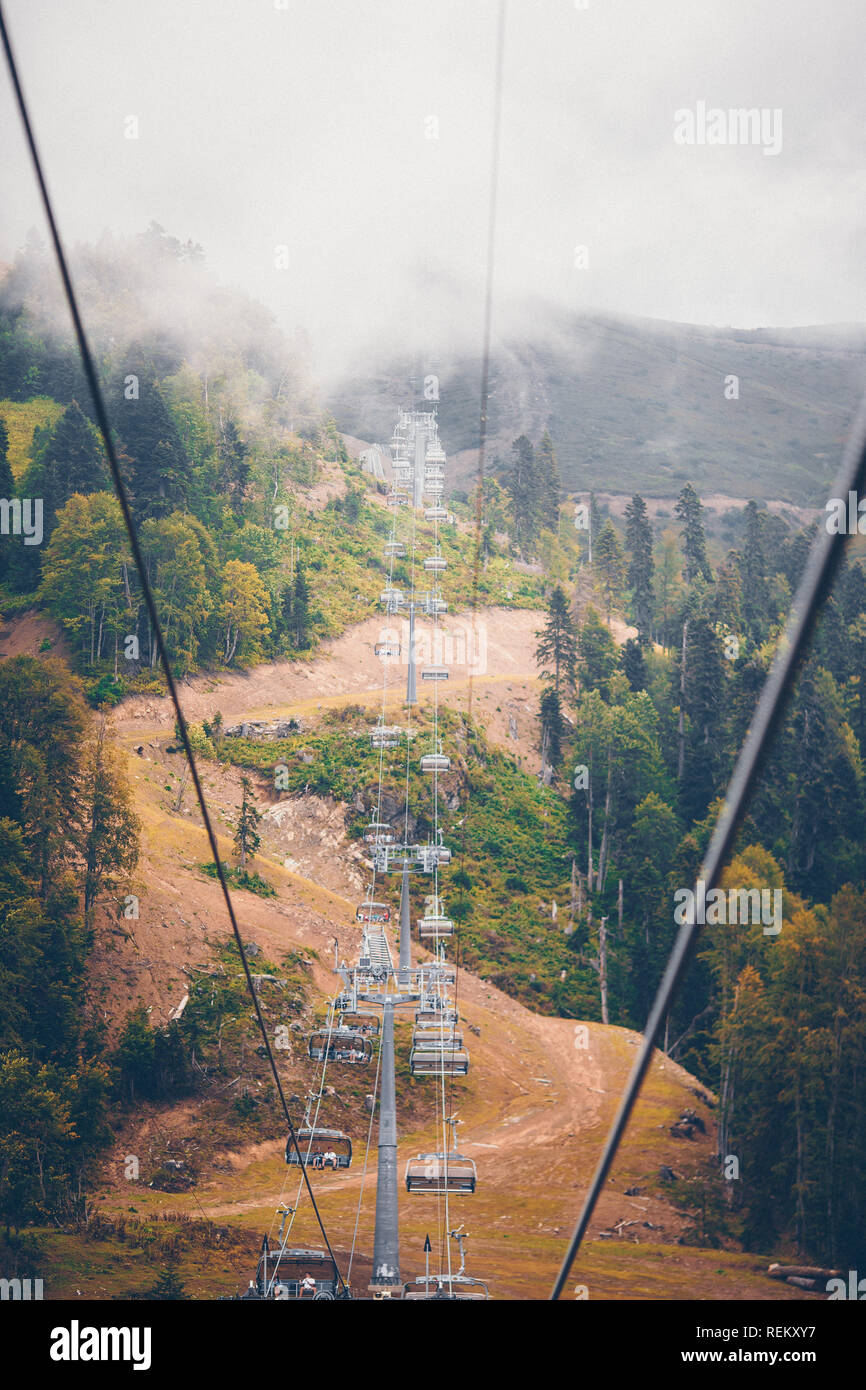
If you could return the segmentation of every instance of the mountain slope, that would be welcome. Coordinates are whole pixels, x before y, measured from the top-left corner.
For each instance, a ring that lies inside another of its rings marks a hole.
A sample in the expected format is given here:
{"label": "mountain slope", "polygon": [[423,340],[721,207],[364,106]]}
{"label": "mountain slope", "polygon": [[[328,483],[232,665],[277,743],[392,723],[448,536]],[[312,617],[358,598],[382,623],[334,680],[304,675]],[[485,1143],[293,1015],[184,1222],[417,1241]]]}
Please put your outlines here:
{"label": "mountain slope", "polygon": [[[749,498],[779,499],[806,506],[821,504],[836,470],[842,439],[866,378],[866,340],[862,329],[742,330],[706,328],[647,320],[551,316],[495,347],[492,356],[488,462],[507,455],[512,440],[523,432],[536,440],[545,428],[553,435],[566,488],[671,496],[689,479],[700,490]],[[442,439],[457,468],[457,487],[472,479],[478,440],[480,361],[465,355],[440,353],[423,362],[423,372],[439,376]],[[328,403],[342,430],[364,439],[387,441],[397,407],[407,402],[412,363],[398,360],[343,382],[332,390]],[[739,378],[739,399],[725,398],[725,378]]]}

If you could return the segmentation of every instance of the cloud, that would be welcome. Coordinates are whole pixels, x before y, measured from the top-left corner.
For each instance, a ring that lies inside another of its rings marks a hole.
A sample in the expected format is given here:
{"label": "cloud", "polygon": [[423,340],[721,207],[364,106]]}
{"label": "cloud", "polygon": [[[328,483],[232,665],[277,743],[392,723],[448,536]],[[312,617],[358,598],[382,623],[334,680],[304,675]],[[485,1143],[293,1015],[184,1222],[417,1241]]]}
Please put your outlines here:
{"label": "cloud", "polygon": [[[6,8],[60,218],[69,240],[140,231],[154,218],[176,236],[201,242],[216,273],[260,298],[289,332],[302,323],[310,333],[320,373],[330,377],[360,360],[438,341],[477,351],[482,332],[497,3],[492,0],[292,0],[284,10],[265,0],[81,0],[69,7],[46,0],[11,0]],[[503,101],[503,131],[495,257],[495,326],[501,336],[533,323],[540,300],[570,308],[742,326],[866,319],[866,273],[860,217],[866,181],[866,94],[857,61],[866,33],[861,0],[837,0],[829,11],[806,0],[658,0],[590,0],[586,11],[565,0],[509,0]],[[770,160],[756,147],[680,147],[673,140],[674,112],[702,100],[711,105],[782,108],[783,152]],[[0,218],[0,259],[10,260],[28,226],[42,223],[6,80],[0,89],[6,193]],[[124,120],[137,116],[139,139],[124,138]],[[588,268],[575,268],[575,246],[587,246]],[[275,266],[276,247],[288,247],[288,269]]]}

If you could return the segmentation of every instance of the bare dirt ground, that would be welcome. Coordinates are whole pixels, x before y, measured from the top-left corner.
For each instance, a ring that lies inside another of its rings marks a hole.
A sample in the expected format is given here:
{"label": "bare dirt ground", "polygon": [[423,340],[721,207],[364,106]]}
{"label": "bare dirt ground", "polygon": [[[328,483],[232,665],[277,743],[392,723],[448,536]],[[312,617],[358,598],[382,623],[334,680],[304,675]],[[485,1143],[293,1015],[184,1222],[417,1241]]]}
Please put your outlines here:
{"label": "bare dirt ground", "polygon": [[[5,624],[0,619],[0,660],[20,656],[50,655],[69,658],[68,648],[61,629],[49,618],[33,609]],[[44,642],[51,642],[51,649],[40,653]]]}
{"label": "bare dirt ground", "polygon": [[[465,612],[444,617],[437,638],[431,625],[418,621],[416,643],[420,664],[441,660],[451,668],[448,683],[440,686],[439,699],[449,707],[471,715],[485,726],[490,739],[506,749],[534,774],[540,769],[538,707],[541,686],[536,665],[536,635],[545,621],[543,611],[491,608],[473,617]],[[409,647],[403,620],[379,616],[368,618],[329,642],[310,661],[285,661],[260,665],[247,672],[230,672],[192,677],[180,687],[184,713],[191,722],[210,718],[219,709],[227,726],[248,720],[314,716],[319,711],[355,703],[370,709],[371,717],[383,707],[383,666],[373,653],[374,644],[386,636],[401,643],[403,655]],[[117,734],[147,736],[173,726],[174,716],[167,699],[143,695],[125,700],[111,718]],[[406,675],[405,655],[388,663],[385,706],[390,718],[405,699]],[[611,625],[618,642],[624,642],[635,630],[615,618]],[[432,700],[429,688],[419,679],[418,696],[422,703]]]}

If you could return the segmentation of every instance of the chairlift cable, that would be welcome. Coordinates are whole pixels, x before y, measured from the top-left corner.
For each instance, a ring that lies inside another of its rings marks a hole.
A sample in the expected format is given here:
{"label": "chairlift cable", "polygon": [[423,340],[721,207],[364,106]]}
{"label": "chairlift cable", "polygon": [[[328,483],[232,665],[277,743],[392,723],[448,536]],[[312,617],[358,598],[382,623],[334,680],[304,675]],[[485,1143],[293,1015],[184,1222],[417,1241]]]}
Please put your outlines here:
{"label": "chairlift cable", "polygon": [[[221,888],[277,1092],[293,1143],[300,1159],[297,1139],[256,992],[221,859],[215,831],[210,817],[157,610],[140,546],[127,492],[120,471],[103,393],[85,330],[52,202],[48,189],[12,47],[3,7],[0,2],[0,34],[22,124],[49,229],[86,379],[92,396],[98,426],[104,445],[111,475],[139,578],[160,661],[177,718],[177,724]],[[308,1190],[321,1232],[340,1282],[345,1287],[305,1170]]]}
{"label": "chairlift cable", "polygon": [[[821,607],[830,590],[848,539],[847,534],[831,534],[825,526],[816,534],[784,628],[780,636],[767,678],[744,740],[697,877],[707,893],[717,885],[731,848],[799,671],[799,665]],[[567,1251],[549,1297],[552,1301],[559,1298],[610,1170],[650,1064],[656,1039],[697,947],[701,925],[689,919],[680,928],[649,1015],[641,1045]],[[850,432],[832,496],[847,498],[851,492],[860,497],[866,485],[866,400],[863,396]],[[696,917],[693,906],[689,916]]]}

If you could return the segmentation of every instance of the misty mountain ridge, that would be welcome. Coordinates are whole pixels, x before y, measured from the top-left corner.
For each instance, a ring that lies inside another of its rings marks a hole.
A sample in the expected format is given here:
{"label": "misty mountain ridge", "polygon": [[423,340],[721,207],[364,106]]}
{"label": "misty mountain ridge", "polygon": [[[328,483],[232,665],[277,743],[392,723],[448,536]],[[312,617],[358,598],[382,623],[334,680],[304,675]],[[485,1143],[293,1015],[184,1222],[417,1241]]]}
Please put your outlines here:
{"label": "misty mountain ridge", "polygon": [[[759,500],[777,499],[806,507],[822,505],[836,472],[844,437],[866,380],[866,325],[842,324],[745,330],[592,314],[580,315],[538,311],[534,324],[500,338],[491,351],[488,468],[507,459],[513,439],[523,433],[536,440],[546,428],[554,439],[565,489],[672,496],[689,480],[701,491]],[[474,474],[479,436],[481,355],[464,350],[398,355],[345,377],[325,395],[341,430],[364,440],[388,441],[397,408],[410,402],[414,374],[416,405],[424,407],[424,378],[438,376],[441,437],[456,467],[456,486],[466,485]]]}

